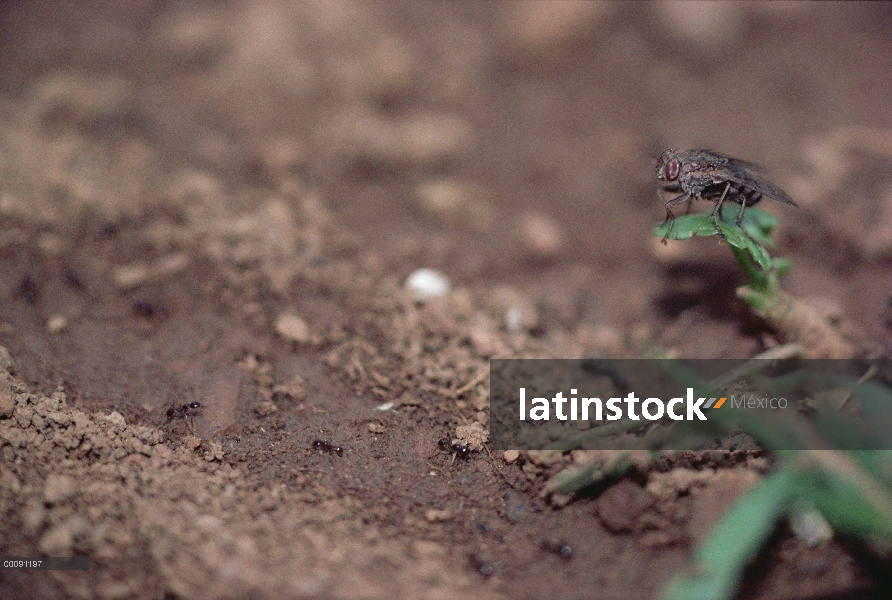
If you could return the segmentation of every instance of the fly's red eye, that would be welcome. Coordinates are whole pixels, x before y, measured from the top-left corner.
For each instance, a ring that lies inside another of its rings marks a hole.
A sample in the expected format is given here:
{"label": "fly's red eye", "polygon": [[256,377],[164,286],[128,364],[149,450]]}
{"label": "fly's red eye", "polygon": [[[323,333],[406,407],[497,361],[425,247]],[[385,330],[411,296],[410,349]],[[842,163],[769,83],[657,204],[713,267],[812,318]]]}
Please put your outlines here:
{"label": "fly's red eye", "polygon": [[668,181],[674,181],[678,178],[680,166],[678,159],[672,158],[667,164],[665,170],[665,176]]}

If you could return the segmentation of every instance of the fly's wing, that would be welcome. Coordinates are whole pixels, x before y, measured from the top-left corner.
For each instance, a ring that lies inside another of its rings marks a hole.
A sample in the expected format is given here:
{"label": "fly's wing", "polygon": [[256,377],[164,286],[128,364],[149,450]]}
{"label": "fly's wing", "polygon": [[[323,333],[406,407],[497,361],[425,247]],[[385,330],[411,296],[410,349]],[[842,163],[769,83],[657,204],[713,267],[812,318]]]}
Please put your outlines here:
{"label": "fly's wing", "polygon": [[742,185],[777,201],[795,206],[798,206],[792,198],[783,190],[764,178],[744,171],[742,174],[736,173],[729,180]]}
{"label": "fly's wing", "polygon": [[727,163],[717,169],[717,174],[729,181],[760,193],[777,201],[795,206],[798,206],[788,194],[765,178],[766,169],[760,166],[736,159],[728,159]]}
{"label": "fly's wing", "polygon": [[704,155],[712,155],[715,160],[731,169],[743,169],[741,170],[767,175],[769,171],[761,165],[743,160],[729,157],[723,153],[712,150],[706,149],[695,151]]}
{"label": "fly's wing", "polygon": [[757,173],[767,175],[768,171],[766,168],[761,165],[742,160],[741,159],[729,158],[728,161],[728,165],[732,167]]}

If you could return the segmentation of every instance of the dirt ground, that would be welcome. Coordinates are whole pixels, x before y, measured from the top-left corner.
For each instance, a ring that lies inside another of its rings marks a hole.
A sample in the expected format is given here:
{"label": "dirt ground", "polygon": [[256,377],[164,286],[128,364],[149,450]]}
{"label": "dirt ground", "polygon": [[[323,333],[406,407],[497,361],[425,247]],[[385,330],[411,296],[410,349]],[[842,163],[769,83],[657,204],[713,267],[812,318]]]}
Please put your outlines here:
{"label": "dirt ground", "polygon": [[[654,598],[726,508],[770,469],[770,458],[756,454],[720,461],[691,453],[641,465],[632,475],[567,504],[543,492],[550,477],[592,455],[506,457],[479,444],[463,459],[437,443],[487,428],[489,357],[637,357],[641,342],[658,344],[681,358],[746,357],[788,340],[748,313],[734,293],[743,276],[715,238],[659,245],[650,229],[664,214],[656,197],[653,161],[664,148],[708,147],[765,164],[800,206],[764,205],[781,219],[777,250],[795,264],[783,285],[849,334],[857,355],[890,355],[892,331],[892,5],[885,3],[700,3],[182,2],[100,1],[0,3],[0,346],[0,556],[91,556],[90,572],[0,572],[2,598]],[[889,598],[889,566],[844,538],[810,547],[783,528],[746,575],[741,598]],[[438,269],[452,281],[449,295],[419,304],[404,287],[405,277],[422,266]]]}

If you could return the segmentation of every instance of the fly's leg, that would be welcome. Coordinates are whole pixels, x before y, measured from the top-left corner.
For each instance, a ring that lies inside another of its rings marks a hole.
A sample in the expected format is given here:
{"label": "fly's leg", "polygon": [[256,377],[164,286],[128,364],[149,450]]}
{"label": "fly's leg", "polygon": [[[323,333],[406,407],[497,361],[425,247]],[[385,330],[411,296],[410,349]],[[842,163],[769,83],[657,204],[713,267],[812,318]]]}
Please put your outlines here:
{"label": "fly's leg", "polygon": [[746,205],[745,201],[741,203],[741,208],[736,221],[736,224],[751,241],[761,246],[761,243],[757,240],[741,225],[743,218]]}
{"label": "fly's leg", "polygon": [[716,227],[717,233],[719,234],[721,241],[725,241],[725,237],[719,226],[719,219],[721,207],[731,186],[731,182],[728,182],[721,196],[715,206],[712,212],[712,216]]}
{"label": "fly's leg", "polygon": [[674,226],[675,216],[671,209],[671,207],[682,203],[686,201],[691,201],[693,196],[688,192],[686,192],[673,199],[665,202],[665,206],[667,213],[667,217],[663,224],[670,223],[666,233],[661,241],[665,246]]}

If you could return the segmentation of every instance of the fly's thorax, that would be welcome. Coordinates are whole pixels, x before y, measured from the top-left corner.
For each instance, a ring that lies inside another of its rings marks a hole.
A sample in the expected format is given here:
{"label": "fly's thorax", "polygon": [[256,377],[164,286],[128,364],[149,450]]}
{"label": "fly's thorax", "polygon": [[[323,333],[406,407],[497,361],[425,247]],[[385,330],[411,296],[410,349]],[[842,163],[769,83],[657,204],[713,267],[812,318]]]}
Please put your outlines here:
{"label": "fly's thorax", "polygon": [[706,188],[716,183],[713,178],[704,173],[698,172],[684,174],[679,178],[679,182],[683,190],[695,196],[700,196]]}

